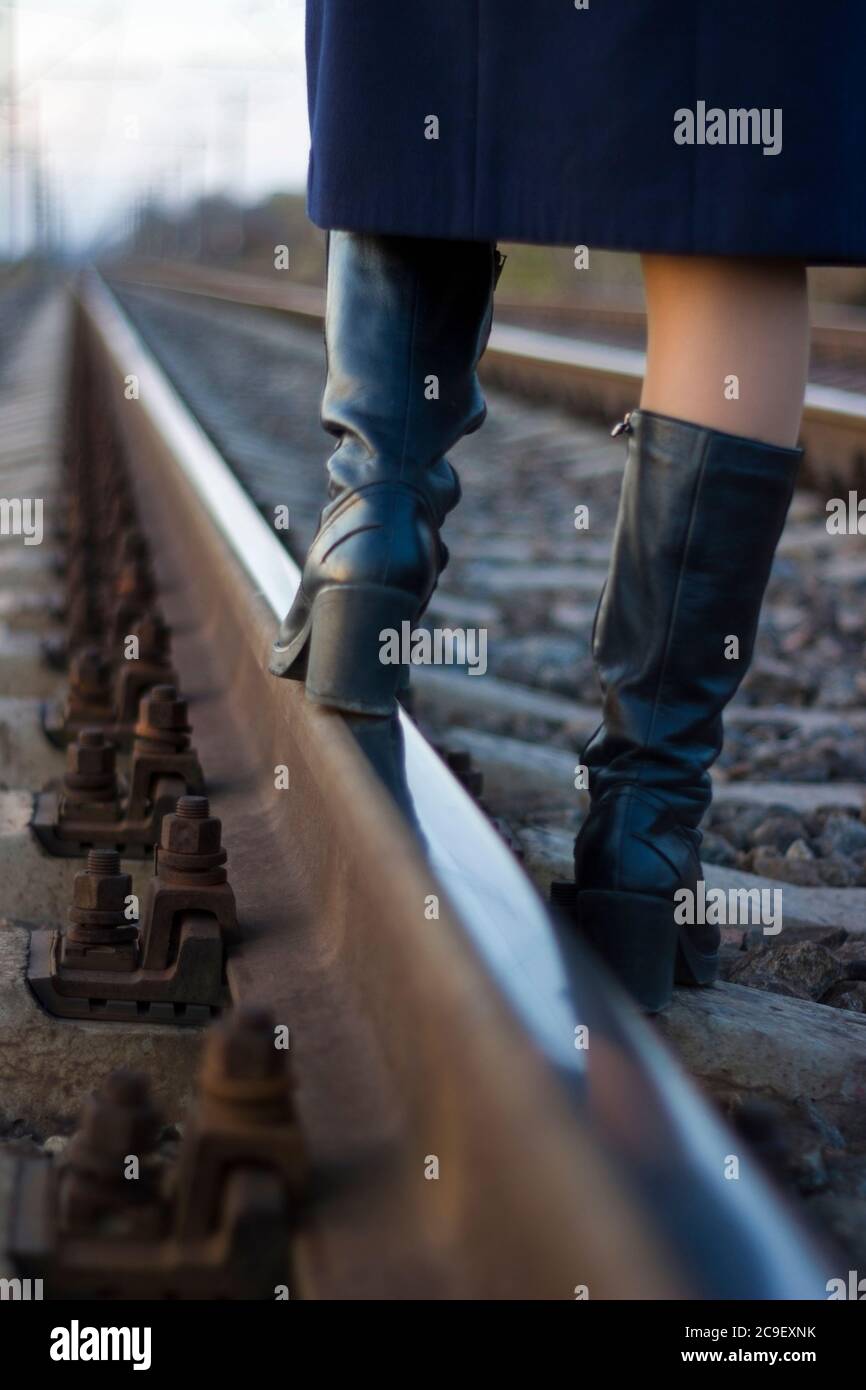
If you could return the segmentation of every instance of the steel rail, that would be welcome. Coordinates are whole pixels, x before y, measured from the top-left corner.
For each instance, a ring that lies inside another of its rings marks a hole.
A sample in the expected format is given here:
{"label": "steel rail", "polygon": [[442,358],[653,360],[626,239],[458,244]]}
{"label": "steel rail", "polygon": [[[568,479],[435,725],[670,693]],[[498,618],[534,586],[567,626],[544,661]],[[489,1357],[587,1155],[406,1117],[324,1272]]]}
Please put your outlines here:
{"label": "steel rail", "polygon": [[[481,367],[486,381],[531,398],[557,403],[582,416],[613,420],[636,406],[645,369],[644,352],[509,323],[495,323]],[[866,485],[866,394],[813,383],[807,387],[801,431],[805,453],[801,480],[822,489]],[[150,269],[111,267],[111,277],[127,283],[172,290],[275,311],[308,325],[320,326],[324,318],[324,292],[305,285],[277,285],[243,272],[217,271],[207,267],[162,265]],[[849,322],[844,314],[831,315],[826,307],[814,327],[815,335],[843,353],[846,340],[863,347],[865,333],[859,322]]]}
{"label": "steel rail", "polygon": [[[266,675],[267,640],[299,583],[298,569],[148,351],[104,282],[92,275],[82,293],[83,310],[123,434],[156,554],[177,660],[191,697],[196,736],[224,823],[245,931],[230,960],[229,979],[235,998],[269,1005],[293,1030],[302,1116],[323,1189],[299,1242],[299,1283],[308,1296],[572,1297],[581,1285],[594,1297],[822,1298],[831,1269],[728,1128],[716,1118],[653,1032],[571,937],[561,935],[506,847],[410,722],[346,721],[307,702],[299,685]],[[283,763],[291,770],[291,792],[274,792],[272,770]],[[739,1179],[724,1176],[731,1157],[739,1157]],[[440,1180],[425,1181],[424,1170],[435,1158]],[[435,895],[439,920],[424,914]],[[137,399],[127,399],[130,378],[137,380]]]}
{"label": "steel rail", "polygon": [[[647,361],[644,353],[637,350],[605,345],[511,325],[495,324],[485,361],[488,379],[507,389],[517,390],[566,404],[571,408],[611,418],[634,407],[638,399]],[[815,486],[847,485],[866,478],[866,394],[813,383],[807,386],[800,437],[805,450],[803,479]]]}

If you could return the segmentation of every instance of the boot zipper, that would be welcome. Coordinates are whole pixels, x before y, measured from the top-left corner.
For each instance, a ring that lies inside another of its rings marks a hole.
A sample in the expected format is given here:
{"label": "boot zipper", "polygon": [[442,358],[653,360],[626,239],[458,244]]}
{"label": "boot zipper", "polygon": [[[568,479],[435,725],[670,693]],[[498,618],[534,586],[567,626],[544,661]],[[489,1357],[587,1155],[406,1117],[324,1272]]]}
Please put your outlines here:
{"label": "boot zipper", "polygon": [[611,432],[611,437],[617,437],[623,433],[632,433],[632,426],[630,422],[632,412],[628,411],[623,420],[614,427]]}

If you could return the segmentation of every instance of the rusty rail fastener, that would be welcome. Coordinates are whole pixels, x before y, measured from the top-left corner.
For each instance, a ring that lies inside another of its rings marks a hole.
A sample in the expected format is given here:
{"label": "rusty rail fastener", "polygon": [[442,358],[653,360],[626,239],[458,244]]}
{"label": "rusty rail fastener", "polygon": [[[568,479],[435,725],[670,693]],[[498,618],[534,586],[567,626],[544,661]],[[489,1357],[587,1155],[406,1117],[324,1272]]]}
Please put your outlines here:
{"label": "rusty rail fastener", "polygon": [[[133,1073],[114,1073],[101,1094],[87,1101],[78,1130],[64,1154],[51,1162],[24,1157],[18,1161],[8,1251],[19,1275],[43,1278],[48,1297],[93,1296],[120,1298],[273,1299],[276,1285],[289,1283],[292,1239],[307,1182],[308,1165],[294,1106],[288,1052],[276,1050],[273,1018],[263,1010],[241,1009],[210,1030],[206,1038],[198,1104],[186,1125],[176,1165],[158,1167],[150,1160],[161,1128],[145,1079]],[[127,1182],[123,1173],[131,1155],[139,1159],[139,1179]]]}
{"label": "rusty rail fastener", "polygon": [[[108,1076],[101,1093],[92,1094],[85,1102],[78,1128],[56,1164],[57,1222],[64,1234],[91,1239],[102,1234],[112,1243],[128,1237],[156,1237],[162,1235],[168,1222],[156,1169],[151,1161],[162,1126],[158,1112],[152,1103],[147,1076],[121,1069]],[[134,1180],[126,1179],[125,1168],[131,1156],[138,1161],[138,1174]]]}
{"label": "rusty rail fastener", "polygon": [[276,1048],[273,1018],[266,1009],[245,1007],[233,1011],[208,1032],[200,1078],[200,1095],[196,1112],[186,1126],[175,1178],[176,1230],[181,1240],[205,1240],[219,1227],[226,1189],[226,1175],[248,1163],[254,1154],[257,1166],[269,1168],[280,1177],[285,1191],[297,1199],[306,1181],[307,1161],[295,1115],[292,1095],[293,1085],[286,1052]]}
{"label": "rusty rail fastener", "polygon": [[83,823],[98,829],[107,829],[112,836],[121,816],[120,786],[116,770],[116,747],[101,728],[83,728],[75,741],[67,747],[67,766],[57,804],[58,833],[62,836],[66,826],[75,826]]}
{"label": "rusty rail fastener", "polygon": [[[157,686],[178,686],[178,676],[171,663],[171,629],[156,609],[115,613],[115,619],[123,630],[110,647],[101,647],[97,640],[102,621],[93,592],[81,590],[69,607],[70,625],[65,639],[48,638],[43,644],[44,657],[55,669],[62,669],[72,652],[69,689],[65,701],[47,703],[42,717],[46,736],[55,746],[64,747],[77,736],[83,726],[102,726],[122,752],[131,748],[142,697]],[[132,636],[138,641],[137,657],[127,659],[127,641]]]}
{"label": "rusty rail fastener", "polygon": [[145,832],[145,840],[151,846],[157,842],[162,819],[172,810],[180,795],[203,795],[205,788],[204,778],[197,753],[191,746],[191,732],[187,704],[173,684],[158,684],[140,701],[138,721],[135,725],[129,793],[125,818],[130,826],[141,824]]}
{"label": "rusty rail fastener", "polygon": [[48,740],[57,747],[64,748],[78,736],[82,729],[93,727],[109,728],[114,721],[113,674],[111,662],[97,645],[90,645],[75,652],[70,661],[70,679],[65,699],[61,702],[48,702],[43,709],[43,727]]}
{"label": "rusty rail fastener", "polygon": [[116,675],[114,692],[115,734],[121,746],[125,746],[132,738],[141,700],[147,692],[158,686],[178,686],[178,677],[171,664],[171,630],[159,613],[149,612],[135,622],[127,635],[137,638],[138,654],[136,659],[120,658],[115,664]]}
{"label": "rusty rail fastener", "polygon": [[210,815],[209,800],[203,796],[183,796],[178,801],[175,813],[164,818],[158,847],[155,854],[155,872],[147,887],[141,917],[141,954],[143,970],[165,971],[181,949],[184,931],[205,913],[212,920],[219,940],[221,931],[233,932],[237,927],[236,905],[225,867],[227,854],[221,843],[221,821]]}
{"label": "rusty rail fastener", "polygon": [[131,604],[144,610],[151,604],[156,593],[156,585],[151,564],[149,548],[143,534],[132,527],[126,527],[121,534],[113,555],[108,557],[102,585],[102,595],[105,607],[110,612],[116,604]]}
{"label": "rusty rail fastener", "polygon": [[134,624],[154,610],[155,586],[149,566],[138,559],[126,561],[108,587],[105,598],[107,644],[112,650],[130,632]]}
{"label": "rusty rail fastener", "polygon": [[101,728],[84,728],[67,750],[67,768],[60,788],[50,787],[37,795],[31,827],[42,848],[54,857],[82,857],[93,844],[116,848],[123,844],[123,816],[120,786],[116,770],[116,747]]}
{"label": "rusty rail fastener", "polygon": [[237,930],[236,904],[227,876],[220,821],[210,815],[206,797],[180,797],[176,812],[164,818],[154,874],[145,891],[138,927],[131,927],[127,914],[131,900],[129,876],[120,872],[119,856],[109,851],[90,851],[86,872],[76,876],[69,932],[34,932],[31,937],[28,977],[32,990],[48,1012],[57,1016],[131,1022],[143,1017],[154,1023],[200,1024],[221,1011],[229,999],[223,978],[225,949],[224,932]]}
{"label": "rusty rail fastener", "polygon": [[135,732],[129,790],[121,801],[115,772],[115,747],[100,730],[84,730],[67,752],[69,768],[60,792],[50,786],[37,796],[32,827],[43,848],[53,856],[76,857],[85,854],[91,845],[115,848],[127,858],[147,858],[158,842],[163,819],[173,811],[180,795],[202,795],[206,786],[197,753],[191,746],[187,706],[172,685],[157,685],[141,700]]}
{"label": "rusty rail fastener", "polygon": [[59,958],[61,966],[69,970],[128,972],[136,969],[138,952],[138,926],[127,916],[132,896],[132,882],[130,874],[121,872],[120,856],[113,850],[91,850],[88,855],[86,870],[75,875],[72,906],[69,910],[69,928],[60,941]]}

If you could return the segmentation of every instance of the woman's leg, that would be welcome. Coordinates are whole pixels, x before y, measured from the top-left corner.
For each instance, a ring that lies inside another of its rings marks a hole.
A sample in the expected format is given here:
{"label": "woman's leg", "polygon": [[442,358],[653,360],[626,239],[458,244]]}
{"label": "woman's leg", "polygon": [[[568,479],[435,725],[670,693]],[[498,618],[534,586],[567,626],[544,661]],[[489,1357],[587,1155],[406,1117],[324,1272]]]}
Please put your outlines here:
{"label": "woman's leg", "polygon": [[596,618],[592,650],[604,695],[604,721],[581,755],[589,774],[591,809],[575,844],[576,915],[584,932],[643,1006],[654,1011],[668,1002],[674,983],[710,984],[718,970],[719,927],[701,913],[700,821],[711,800],[710,768],[722,747],[722,714],[749,668],[765,586],[793,491],[801,451],[795,449],[805,384],[808,343],[804,268],[786,263],[646,257],[646,278],[650,331],[647,375],[640,409],[630,415],[627,427],[629,452],[608,576]]}
{"label": "woman's leg", "polygon": [[645,255],[642,262],[648,314],[647,367],[640,408],[779,446],[793,446],[798,435],[808,364],[809,340],[806,270],[802,263],[781,260]]}

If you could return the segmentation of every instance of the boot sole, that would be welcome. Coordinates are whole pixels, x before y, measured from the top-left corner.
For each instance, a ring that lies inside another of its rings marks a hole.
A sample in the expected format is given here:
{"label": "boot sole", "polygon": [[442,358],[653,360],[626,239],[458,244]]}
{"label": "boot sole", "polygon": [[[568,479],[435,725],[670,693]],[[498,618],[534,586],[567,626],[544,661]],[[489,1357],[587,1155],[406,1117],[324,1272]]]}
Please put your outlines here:
{"label": "boot sole", "polygon": [[280,676],[305,680],[307,697],[315,703],[352,713],[388,716],[394,712],[397,694],[408,685],[408,666],[401,664],[385,664],[380,660],[381,633],[388,628],[400,632],[402,621],[415,622],[419,614],[419,601],[414,595],[386,586],[340,584],[323,588],[317,593],[306,621],[297,636],[286,646],[273,645],[270,669]]}
{"label": "boot sole", "polygon": [[718,956],[697,952],[674,921],[672,904],[652,895],[613,891],[587,890],[576,894],[576,913],[578,926],[617,978],[647,1013],[657,1013],[671,1002],[675,984],[708,985],[715,980],[718,970]]}

